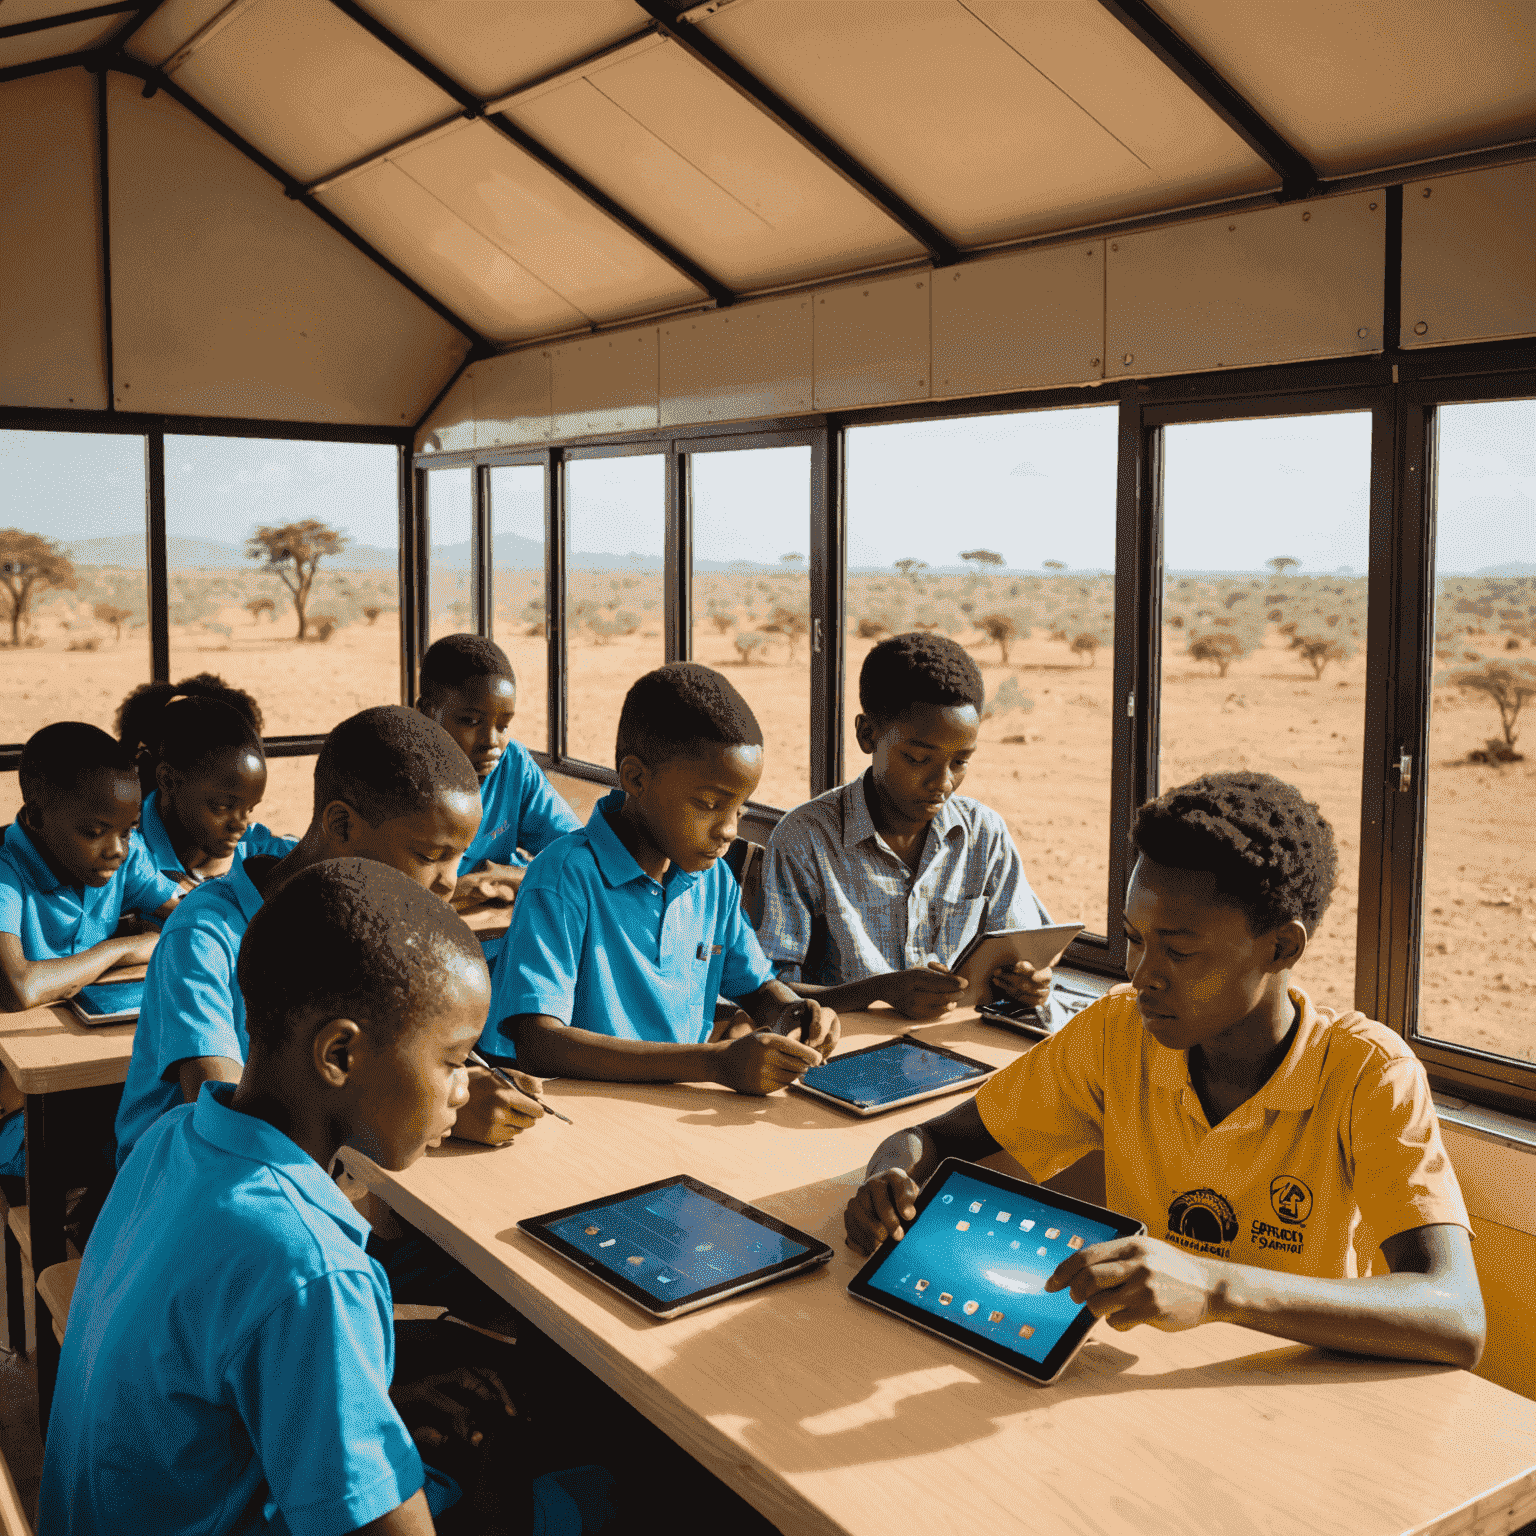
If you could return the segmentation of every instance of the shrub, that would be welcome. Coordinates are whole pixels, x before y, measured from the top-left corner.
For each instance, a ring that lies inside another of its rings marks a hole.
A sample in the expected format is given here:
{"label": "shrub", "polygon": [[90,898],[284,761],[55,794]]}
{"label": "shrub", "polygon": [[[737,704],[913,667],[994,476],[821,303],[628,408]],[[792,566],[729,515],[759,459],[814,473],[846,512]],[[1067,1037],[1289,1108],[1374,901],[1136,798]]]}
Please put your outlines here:
{"label": "shrub", "polygon": [[754,653],[766,645],[766,637],[758,631],[744,630],[737,633],[734,639],[734,644],[740,655],[742,665],[748,665]]}
{"label": "shrub", "polygon": [[1009,648],[1015,640],[1028,637],[1031,627],[1028,617],[1019,611],[993,611],[976,620],[977,627],[985,634],[988,640],[998,645],[1003,666],[1009,665]]}

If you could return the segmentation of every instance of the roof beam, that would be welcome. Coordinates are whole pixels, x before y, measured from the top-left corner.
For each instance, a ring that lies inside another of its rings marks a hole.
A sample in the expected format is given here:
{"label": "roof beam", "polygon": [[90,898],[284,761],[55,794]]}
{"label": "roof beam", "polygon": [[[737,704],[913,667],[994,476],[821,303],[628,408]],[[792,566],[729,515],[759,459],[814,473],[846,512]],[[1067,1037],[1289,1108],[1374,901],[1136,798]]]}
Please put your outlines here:
{"label": "roof beam", "polygon": [[949,238],[829,136],[695,27],[684,23],[684,16],[661,0],[635,0],[655,20],[661,32],[738,93],[844,179],[924,247],[938,267],[959,261],[961,252]]}
{"label": "roof beam", "polygon": [[164,4],[166,0],[153,0],[147,4],[140,4],[137,8],[138,14],[122,29],[109,40],[108,47],[114,51],[121,50],[131,38]]}
{"label": "roof beam", "polygon": [[1279,176],[1282,186],[1281,201],[1304,197],[1316,190],[1321,177],[1303,153],[1287,140],[1260,112],[1143,0],[1100,0],[1100,4],[1227,124]]}
{"label": "roof beam", "polygon": [[465,117],[482,121],[536,160],[572,190],[619,225],[654,254],[708,294],[722,308],[735,302],[733,290],[635,215],[501,113],[488,111],[487,105],[412,48],[353,0],[331,0],[331,3],[459,105]]}
{"label": "roof beam", "polygon": [[0,68],[0,84],[14,80],[78,66],[89,68],[97,62],[99,57],[98,51],[93,49],[55,56],[17,65]]}
{"label": "roof beam", "polygon": [[110,61],[109,67],[144,81],[146,96],[161,89],[282,186],[286,195],[304,205],[373,262],[467,338],[476,347],[488,353],[495,350],[491,343],[470,325],[452,312],[445,304],[410,277],[314,197],[305,193],[301,184],[157,68],[121,56]]}
{"label": "roof beam", "polygon": [[100,5],[0,27],[0,39],[4,39],[98,19],[141,9],[141,0],[119,0],[119,3]]}

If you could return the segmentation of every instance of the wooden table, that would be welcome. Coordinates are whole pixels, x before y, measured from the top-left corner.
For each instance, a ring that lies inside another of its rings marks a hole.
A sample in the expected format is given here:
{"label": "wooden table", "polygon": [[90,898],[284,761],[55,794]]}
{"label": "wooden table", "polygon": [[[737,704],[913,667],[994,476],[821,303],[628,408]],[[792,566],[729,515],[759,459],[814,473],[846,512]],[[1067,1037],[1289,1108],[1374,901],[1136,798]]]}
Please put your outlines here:
{"label": "wooden table", "polygon": [[[1536,1515],[1536,1404],[1455,1368],[1339,1357],[1226,1324],[1169,1335],[1144,1326],[1122,1336],[1101,1325],[1059,1384],[1043,1389],[846,1296],[844,1288],[862,1260],[842,1243],[842,1210],[873,1147],[894,1129],[957,1102],[957,1096],[872,1121],[857,1121],[800,1094],[748,1099],[711,1086],[622,1085],[550,1080],[546,1093],[576,1124],[547,1120],[501,1150],[451,1143],[400,1174],[388,1174],[349,1152],[348,1168],[787,1533],[1071,1533],[1076,1536],[1303,1534],[1508,1533]],[[832,1265],[669,1323],[657,1323],[515,1230],[518,1219],[686,1170],[834,1244]],[[1002,1066],[1026,1043],[970,1015],[915,1032]],[[849,1047],[900,1031],[906,1022],[882,1010],[844,1018]]]}
{"label": "wooden table", "polygon": [[[92,1138],[108,1135],[132,1054],[133,1023],[85,1028],[66,1005],[59,1004],[20,1013],[0,1014],[0,1060],[26,1097],[27,1191],[33,1277],[65,1258],[65,1196],[72,1175]],[[58,1363],[58,1343],[47,1325],[36,1329],[39,1409],[45,1434]]]}

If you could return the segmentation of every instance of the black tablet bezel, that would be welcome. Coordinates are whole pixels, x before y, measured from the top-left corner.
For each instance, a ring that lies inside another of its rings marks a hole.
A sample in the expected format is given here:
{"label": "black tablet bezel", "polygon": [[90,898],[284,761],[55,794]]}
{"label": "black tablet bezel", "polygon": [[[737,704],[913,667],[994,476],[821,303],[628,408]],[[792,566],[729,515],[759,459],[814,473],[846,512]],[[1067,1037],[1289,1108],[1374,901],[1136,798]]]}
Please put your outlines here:
{"label": "black tablet bezel", "polygon": [[[519,1220],[516,1225],[525,1234],[631,1300],[653,1316],[666,1317],[685,1309],[690,1312],[713,1298],[751,1288],[785,1274],[830,1261],[834,1252],[829,1245],[797,1228],[684,1172],[592,1200],[579,1202],[559,1210]],[[549,1229],[553,1223],[578,1215],[587,1216],[647,1193],[679,1184],[737,1214],[745,1216],[778,1236],[803,1244],[808,1252],[676,1298],[657,1298]]]}
{"label": "black tablet bezel", "polygon": [[[1036,1361],[971,1332],[944,1318],[871,1285],[871,1278],[899,1244],[887,1238],[847,1285],[849,1295],[892,1313],[1041,1385],[1053,1381],[1070,1361],[1097,1320],[1084,1306],[1043,1361]],[[1113,1228],[1117,1237],[1144,1235],[1146,1224],[1132,1218],[958,1158],[946,1158],[926,1181],[917,1198],[918,1222],[952,1175],[959,1173],[1015,1197],[1032,1200],[1068,1215],[1076,1215]]]}
{"label": "black tablet bezel", "polygon": [[871,1104],[841,1097],[824,1088],[798,1081],[790,1086],[862,1117],[977,1086],[1000,1069],[937,1043],[916,1038],[909,1034],[900,1034],[854,1050],[835,1054],[823,1065],[828,1067],[863,1056],[898,1048],[909,1048],[930,1052],[975,1069],[974,1075],[939,1086],[921,1090],[915,1094]]}

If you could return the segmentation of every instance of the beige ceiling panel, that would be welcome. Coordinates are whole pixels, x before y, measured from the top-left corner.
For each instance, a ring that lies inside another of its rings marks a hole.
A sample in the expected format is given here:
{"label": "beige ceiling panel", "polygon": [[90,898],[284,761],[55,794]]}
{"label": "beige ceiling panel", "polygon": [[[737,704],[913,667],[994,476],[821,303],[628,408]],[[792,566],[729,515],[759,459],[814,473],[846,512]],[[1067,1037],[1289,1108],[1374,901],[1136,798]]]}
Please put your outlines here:
{"label": "beige ceiling panel", "polygon": [[145,100],[137,80],[109,75],[114,339],[119,408],[194,414],[394,425],[415,421],[453,372],[468,345],[463,336],[302,205],[288,200],[275,182],[163,93]]}
{"label": "beige ceiling panel", "polygon": [[582,0],[577,4],[534,0],[367,0],[368,12],[464,86],[484,100],[543,77],[641,30],[649,19],[632,0]]}
{"label": "beige ceiling panel", "polygon": [[1525,163],[1404,186],[1401,306],[1401,346],[1412,347],[1536,334],[1536,164]]}
{"label": "beige ceiling panel", "polygon": [[725,84],[669,42],[657,41],[578,77],[518,99],[505,109],[509,117],[727,284],[738,289],[767,287],[922,254],[918,244],[850,185]]}
{"label": "beige ceiling panel", "polygon": [[1105,241],[1083,241],[1075,244],[969,263],[932,273],[933,395],[970,395],[1099,379],[1103,374],[1104,278]]}
{"label": "beige ceiling panel", "polygon": [[[124,16],[113,16],[75,23],[8,38],[0,38],[0,69],[31,63],[93,48],[102,43],[124,24]],[[0,4],[0,26],[8,24],[8,8]]]}
{"label": "beige ceiling panel", "polygon": [[1536,134],[1536,5],[1529,0],[1464,0],[1457,4],[1432,4],[1422,0],[1289,0],[1282,5],[1226,0],[1158,0],[1158,12],[1324,174],[1338,175],[1476,148]]}
{"label": "beige ceiling panel", "polygon": [[5,319],[0,326],[0,405],[102,409],[108,404],[104,352],[96,150],[95,80],[82,70],[67,70],[0,84],[0,286]]}
{"label": "beige ceiling panel", "polygon": [[[79,0],[0,0],[0,28],[51,19],[70,12],[86,8]],[[126,24],[123,20],[119,20],[118,25]]]}
{"label": "beige ceiling panel", "polygon": [[326,0],[257,0],[190,55],[175,71],[176,82],[294,177],[308,182],[457,112],[457,104]]}
{"label": "beige ceiling panel", "polygon": [[738,420],[809,412],[812,394],[812,295],[802,294],[666,321],[659,325],[661,420],[662,426],[722,420]]}
{"label": "beige ceiling panel", "polygon": [[472,367],[463,371],[417,433],[415,446],[417,452],[450,452],[472,448],[476,439],[474,371]]}
{"label": "beige ceiling panel", "polygon": [[461,132],[437,139],[400,155],[394,162],[467,224],[505,252],[578,311],[596,321],[611,321],[703,300],[703,291],[544,167],[485,123],[474,123]]}
{"label": "beige ceiling panel", "polygon": [[555,438],[560,439],[607,433],[643,430],[658,427],[658,356],[656,327],[598,337],[552,347],[552,402]]}
{"label": "beige ceiling panel", "polygon": [[930,394],[932,272],[920,272],[815,292],[813,310],[814,383],[813,402],[815,410],[834,410],[927,398]]}
{"label": "beige ceiling panel", "polygon": [[507,446],[547,442],[552,434],[552,356],[549,348],[534,348],[475,364],[476,392],[476,447]]}
{"label": "beige ceiling panel", "polygon": [[482,335],[503,343],[584,327],[586,318],[394,164],[386,162],[321,192],[320,201]]}
{"label": "beige ceiling panel", "polygon": [[1168,374],[1382,351],[1385,197],[1381,192],[1366,192],[1112,238],[1108,243],[1106,282],[1106,377]]}
{"label": "beige ceiling panel", "polygon": [[167,61],[190,39],[228,7],[232,0],[165,0],[127,42],[125,52],[143,62],[158,66]]}

